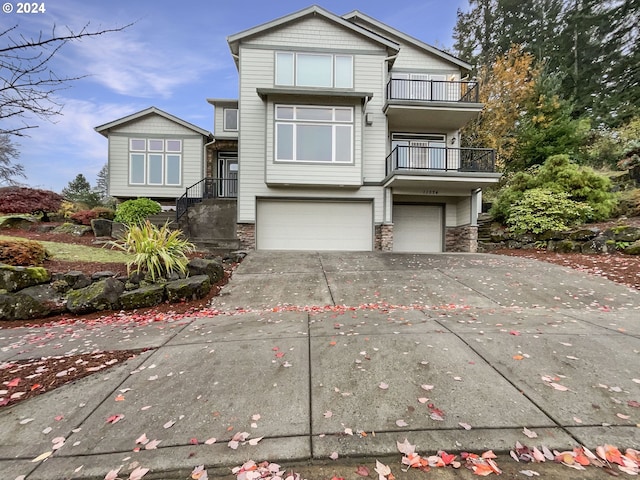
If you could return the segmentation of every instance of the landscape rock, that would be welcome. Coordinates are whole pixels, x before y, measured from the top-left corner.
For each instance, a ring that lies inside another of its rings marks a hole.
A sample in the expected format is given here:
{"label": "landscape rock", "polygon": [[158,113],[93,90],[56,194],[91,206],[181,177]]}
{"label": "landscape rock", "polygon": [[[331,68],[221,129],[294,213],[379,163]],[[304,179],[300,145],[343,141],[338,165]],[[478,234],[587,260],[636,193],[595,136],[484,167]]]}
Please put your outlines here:
{"label": "landscape rock", "polygon": [[149,307],[160,304],[164,300],[165,290],[165,284],[154,284],[152,285],[144,286],[134,290],[126,291],[121,295],[119,300],[121,308],[127,310]]}
{"label": "landscape rock", "polygon": [[640,255],[640,240],[638,240],[634,242],[634,243],[627,247],[623,250],[625,254],[634,255]]}
{"label": "landscape rock", "polygon": [[53,230],[54,233],[63,233],[72,235],[80,237],[87,233],[92,232],[92,228],[90,226],[73,224],[69,223],[64,223]]}
{"label": "landscape rock", "polygon": [[92,274],[91,279],[93,282],[98,281],[107,278],[111,278],[116,276],[117,275],[115,272],[109,271],[100,271]]}
{"label": "landscape rock", "polygon": [[91,219],[91,227],[94,233],[94,237],[111,237],[112,233],[112,228],[113,222],[110,220],[101,218]]}
{"label": "landscape rock", "polygon": [[10,293],[6,294],[0,294],[0,320],[24,320],[42,317],[48,315],[46,308],[37,301],[28,295],[20,293]]}
{"label": "landscape rock", "polygon": [[[43,284],[37,286],[29,287],[18,292],[19,295],[25,295],[31,297],[32,300],[37,303],[40,307],[36,309],[41,314],[37,316],[44,316],[62,313],[66,310],[66,300],[62,294],[56,290],[52,284]],[[29,317],[33,319],[37,317]]]}
{"label": "landscape rock", "polygon": [[119,300],[120,295],[123,293],[125,288],[123,283],[113,278],[106,278],[81,289],[69,291],[67,299],[67,309],[73,313],[87,313],[110,309],[118,309],[120,305]]}
{"label": "landscape rock", "polygon": [[26,230],[30,230],[35,223],[36,225],[36,220],[32,218],[28,217],[18,216],[9,216],[3,218],[0,222],[0,228],[13,228]]}
{"label": "landscape rock", "polygon": [[196,258],[189,261],[188,265],[188,269],[190,276],[204,275],[208,276],[212,285],[215,284],[224,278],[224,269],[220,261],[215,259],[208,259]]}
{"label": "landscape rock", "polygon": [[83,288],[88,286],[92,283],[90,278],[82,272],[78,271],[68,271],[70,272],[54,274],[53,278],[54,282],[63,282],[68,286],[67,290],[74,289],[78,289]]}
{"label": "landscape rock", "polygon": [[171,302],[177,302],[183,299],[196,299],[201,298],[207,295],[211,288],[211,283],[208,275],[198,275],[166,283],[166,291],[167,299]]}
{"label": "landscape rock", "polygon": [[606,233],[607,236],[611,236],[616,242],[634,242],[640,239],[640,227],[626,226],[627,225],[610,228]]}
{"label": "landscape rock", "polygon": [[596,254],[607,253],[609,249],[606,238],[599,236],[598,237],[591,239],[587,241],[581,245],[581,252],[584,254]]}
{"label": "landscape rock", "polygon": [[600,232],[600,230],[596,228],[582,228],[577,230],[571,231],[568,235],[568,239],[576,241],[587,241],[592,239],[596,237]]}
{"label": "landscape rock", "polygon": [[43,267],[24,267],[12,266],[4,264],[0,264],[0,289],[9,292],[14,292],[28,287],[38,285],[50,281],[50,273]]}

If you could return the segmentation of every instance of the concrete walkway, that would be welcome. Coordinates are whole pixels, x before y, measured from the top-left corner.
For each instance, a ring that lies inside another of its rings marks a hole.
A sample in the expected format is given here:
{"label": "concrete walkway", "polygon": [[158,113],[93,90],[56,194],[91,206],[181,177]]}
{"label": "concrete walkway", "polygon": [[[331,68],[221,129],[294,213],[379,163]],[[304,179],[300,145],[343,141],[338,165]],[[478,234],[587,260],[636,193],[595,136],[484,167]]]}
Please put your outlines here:
{"label": "concrete walkway", "polygon": [[[254,252],[247,257],[212,306],[216,315],[136,326],[126,320],[106,326],[65,327],[47,332],[22,329],[0,330],[0,361],[86,351],[156,347],[131,361],[0,412],[0,468],[3,480],[25,475],[27,479],[99,478],[123,464],[121,478],[138,464],[156,473],[155,478],[186,478],[195,465],[235,466],[249,459],[285,462],[302,459],[323,459],[332,455],[373,457],[397,453],[396,440],[409,439],[424,454],[446,451],[508,451],[517,442],[560,449],[582,444],[591,447],[606,443],[640,449],[640,410],[632,405],[640,399],[640,292],[569,269],[521,258],[474,254],[404,255],[374,253]],[[156,449],[133,452],[140,435],[160,442]],[[50,450],[57,436],[66,440],[46,461],[31,461]],[[524,435],[523,426],[539,435],[533,440]],[[112,415],[124,415],[117,423],[106,422]]]}

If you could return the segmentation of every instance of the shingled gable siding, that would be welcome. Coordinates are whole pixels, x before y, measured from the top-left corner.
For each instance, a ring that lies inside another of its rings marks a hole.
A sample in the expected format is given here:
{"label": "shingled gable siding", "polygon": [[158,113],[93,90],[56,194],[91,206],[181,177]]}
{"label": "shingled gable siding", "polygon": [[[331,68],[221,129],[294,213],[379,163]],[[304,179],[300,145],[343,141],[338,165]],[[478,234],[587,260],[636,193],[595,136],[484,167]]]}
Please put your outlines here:
{"label": "shingled gable siding", "polygon": [[[174,199],[183,194],[186,187],[198,182],[203,177],[203,152],[204,144],[203,137],[189,129],[158,115],[152,115],[119,127],[109,133],[109,159],[110,179],[109,192],[111,196],[120,197],[152,197]],[[151,138],[178,139],[182,140],[181,178],[182,182],[180,186],[167,186],[129,185],[129,138]]]}
{"label": "shingled gable siding", "polygon": [[[301,20],[240,44],[240,131],[239,153],[240,165],[239,222],[255,222],[256,197],[270,197],[363,198],[374,199],[374,219],[376,223],[382,222],[383,202],[383,189],[379,187],[332,188],[341,184],[361,185],[365,181],[378,181],[384,178],[386,118],[382,112],[383,93],[386,80],[384,73],[384,59],[387,51],[380,45],[324,19],[314,17]],[[280,174],[289,176],[291,187],[283,185],[273,189],[267,186],[267,168],[273,167],[273,100],[263,101],[256,93],[256,88],[274,88],[274,69],[275,51],[288,51],[293,45],[296,51],[321,49],[333,53],[354,54],[354,91],[374,92],[374,96],[367,111],[372,113],[373,126],[365,126],[361,102],[342,103],[327,97],[326,102],[316,97],[291,100],[292,104],[300,103],[353,105],[355,117],[354,154],[355,166],[339,165],[305,165],[306,169],[275,170]],[[327,189],[301,187],[312,175],[317,181],[327,183]]]}

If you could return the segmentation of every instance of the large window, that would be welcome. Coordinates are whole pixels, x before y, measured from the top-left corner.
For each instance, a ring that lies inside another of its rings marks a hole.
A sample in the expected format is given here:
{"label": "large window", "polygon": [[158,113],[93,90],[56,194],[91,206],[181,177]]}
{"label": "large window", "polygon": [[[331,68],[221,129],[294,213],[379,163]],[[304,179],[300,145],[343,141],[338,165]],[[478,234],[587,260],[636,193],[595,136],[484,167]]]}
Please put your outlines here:
{"label": "large window", "polygon": [[276,52],[276,76],[275,81],[276,85],[285,86],[339,88],[353,88],[353,57],[349,55]]}
{"label": "large window", "polygon": [[135,185],[156,185],[177,186],[181,185],[181,174],[182,140],[170,139],[152,139],[129,139],[129,183]]}
{"label": "large window", "polygon": [[277,105],[275,115],[275,160],[280,161],[314,162],[333,163],[351,163],[353,156],[353,120],[354,112],[352,107],[328,107]]}

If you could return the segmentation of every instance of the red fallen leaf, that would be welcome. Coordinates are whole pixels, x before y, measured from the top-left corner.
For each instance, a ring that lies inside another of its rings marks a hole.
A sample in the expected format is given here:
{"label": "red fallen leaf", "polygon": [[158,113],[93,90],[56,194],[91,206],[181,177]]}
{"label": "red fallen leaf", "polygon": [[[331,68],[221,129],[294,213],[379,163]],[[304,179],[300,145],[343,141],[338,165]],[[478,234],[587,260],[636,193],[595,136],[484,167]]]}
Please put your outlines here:
{"label": "red fallen leaf", "polygon": [[116,415],[111,415],[111,416],[107,418],[106,423],[114,424],[124,418],[124,415],[120,414],[114,414]]}
{"label": "red fallen leaf", "polygon": [[283,352],[279,352],[275,354],[276,359],[277,358],[280,358],[284,357],[285,353]]}
{"label": "red fallen leaf", "polygon": [[190,439],[189,443],[193,445],[198,445],[198,441],[196,437]]}
{"label": "red fallen leaf", "polygon": [[508,333],[511,335],[515,336],[519,336],[522,334],[518,331],[516,330],[512,330]]}
{"label": "red fallen leaf", "polygon": [[331,479],[332,480],[345,480],[344,477],[338,477],[334,475]]}
{"label": "red fallen leaf", "polygon": [[358,475],[364,477],[368,477],[370,472],[368,468],[366,466],[362,465],[360,466],[358,466],[355,472]]}
{"label": "red fallen leaf", "polygon": [[629,400],[627,403],[627,405],[631,407],[640,408],[640,402],[633,400]]}
{"label": "red fallen leaf", "polygon": [[29,389],[32,391],[36,390],[37,389],[43,387],[41,386],[43,385],[35,383],[37,384],[31,385],[33,386]]}
{"label": "red fallen leaf", "polygon": [[7,383],[7,386],[11,388],[16,387],[19,385],[22,379],[18,377],[13,379]]}
{"label": "red fallen leaf", "polygon": [[445,465],[449,465],[450,464],[455,460],[456,456],[457,455],[449,454],[443,451],[439,455],[442,459],[444,461]]}

